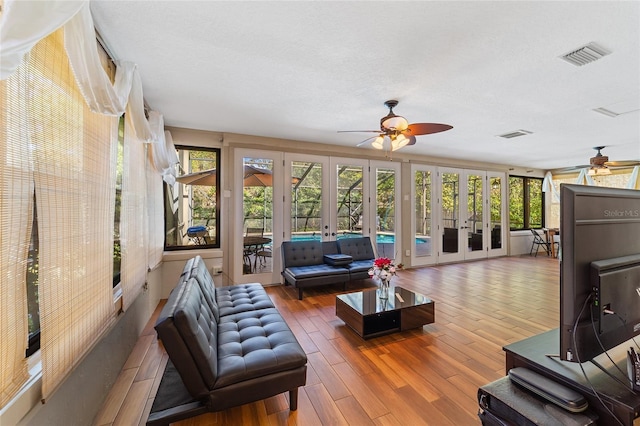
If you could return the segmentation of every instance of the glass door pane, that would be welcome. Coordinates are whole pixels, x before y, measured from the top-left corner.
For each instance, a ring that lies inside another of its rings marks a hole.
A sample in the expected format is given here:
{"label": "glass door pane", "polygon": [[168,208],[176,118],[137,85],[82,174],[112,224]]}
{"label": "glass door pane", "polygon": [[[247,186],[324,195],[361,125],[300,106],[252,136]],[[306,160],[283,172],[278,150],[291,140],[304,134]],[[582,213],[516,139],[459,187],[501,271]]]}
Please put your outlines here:
{"label": "glass door pane", "polygon": [[461,252],[459,246],[460,236],[459,238],[460,226],[460,173],[443,171],[441,174],[440,188],[441,204],[440,218],[441,226],[441,252],[442,256],[459,257],[455,255]]}
{"label": "glass door pane", "polygon": [[502,178],[498,177],[490,177],[490,230],[491,234],[490,241],[490,250],[501,249],[503,245],[502,242],[503,237],[502,234],[502,186]]}
{"label": "glass door pane", "polygon": [[243,275],[252,274],[271,273],[273,269],[272,255],[273,229],[273,173],[274,163],[273,159],[244,157],[243,164]]}
{"label": "glass door pane", "polygon": [[319,162],[305,161],[290,161],[291,171],[291,234],[290,239],[295,240],[308,239],[322,241],[323,209],[323,164]]}
{"label": "glass door pane", "polygon": [[375,211],[371,213],[375,216],[375,230],[372,234],[372,241],[375,237],[376,244],[376,248],[378,256],[394,259],[400,264],[401,256],[397,223],[398,219],[398,206],[396,194],[400,193],[399,184],[400,168],[395,164],[386,162],[380,165],[376,165],[374,161],[371,168],[374,172],[372,185],[375,190]]}
{"label": "glass door pane", "polygon": [[435,200],[434,191],[435,183],[433,179],[434,173],[434,169],[427,166],[413,164],[412,169],[413,185],[412,192],[414,196],[412,201],[413,221],[412,227],[413,231],[412,252],[412,265],[424,265],[435,262],[434,249],[434,235],[433,230],[437,227],[434,223],[435,218],[434,205]]}
{"label": "glass door pane", "polygon": [[363,236],[363,229],[366,229],[366,234],[369,234],[365,220],[364,197],[364,165],[349,163],[349,164],[338,161],[335,165],[336,180],[335,189],[335,210],[336,220],[331,222],[336,224],[334,229],[329,229],[329,239],[338,239],[359,236]]}
{"label": "glass door pane", "polygon": [[464,228],[467,234],[467,251],[482,251],[484,247],[483,238],[483,226],[484,222],[483,209],[483,191],[484,175],[476,174],[467,174],[467,215],[466,213]]}

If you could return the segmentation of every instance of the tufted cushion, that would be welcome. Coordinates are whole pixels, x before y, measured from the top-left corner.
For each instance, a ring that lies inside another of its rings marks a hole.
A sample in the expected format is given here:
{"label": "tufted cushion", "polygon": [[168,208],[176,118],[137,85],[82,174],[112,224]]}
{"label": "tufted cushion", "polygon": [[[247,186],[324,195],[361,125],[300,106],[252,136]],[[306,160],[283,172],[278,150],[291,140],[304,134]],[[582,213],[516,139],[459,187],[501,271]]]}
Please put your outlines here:
{"label": "tufted cushion", "polygon": [[358,260],[360,261],[355,261],[348,265],[349,270],[351,273],[364,272],[368,272],[372,268],[373,264],[373,260]]}
{"label": "tufted cushion", "polygon": [[191,263],[188,263],[185,267],[185,269],[189,268],[189,273],[186,277],[195,279],[199,285],[204,297],[205,297],[217,322],[220,316],[219,307],[216,300],[215,286],[211,275],[207,269],[204,261],[200,256],[196,256]]}
{"label": "tufted cushion", "polygon": [[231,385],[238,382],[300,367],[306,365],[306,356],[296,339],[284,320],[275,308],[264,309],[223,316],[218,326],[218,360],[219,376],[214,388],[219,388]]}
{"label": "tufted cushion", "polygon": [[264,290],[261,284],[255,283],[222,287],[215,288],[216,300],[221,316],[233,314],[246,311],[268,308],[275,308],[271,300]]}
{"label": "tufted cushion", "polygon": [[324,264],[322,244],[320,241],[284,241],[281,246],[283,263],[283,269],[286,268],[301,266],[318,265]]}
{"label": "tufted cushion", "polygon": [[301,280],[306,278],[310,278],[324,276],[339,275],[348,274],[348,270],[342,267],[335,267],[330,265],[324,264],[319,265],[296,267],[288,267],[285,271],[296,278],[296,280]]}
{"label": "tufted cushion", "polygon": [[217,355],[217,339],[218,325],[210,309],[209,304],[195,279],[190,279],[181,283],[171,294],[156,323],[155,328],[169,356],[174,363],[185,385],[191,394],[196,398],[206,396],[216,381],[218,372]]}
{"label": "tufted cushion", "polygon": [[354,261],[365,260],[371,260],[375,259],[375,256],[371,242],[370,237],[357,237],[355,238],[344,238],[337,240],[338,248],[340,253],[352,256]]}

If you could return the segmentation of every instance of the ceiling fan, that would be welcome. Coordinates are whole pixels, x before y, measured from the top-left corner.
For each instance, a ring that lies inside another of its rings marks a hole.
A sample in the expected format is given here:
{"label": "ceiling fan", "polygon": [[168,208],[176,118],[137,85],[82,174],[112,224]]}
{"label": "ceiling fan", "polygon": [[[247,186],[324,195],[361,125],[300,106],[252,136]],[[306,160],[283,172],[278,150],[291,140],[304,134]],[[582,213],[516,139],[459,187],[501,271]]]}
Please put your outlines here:
{"label": "ceiling fan", "polygon": [[394,114],[393,110],[398,104],[398,100],[388,100],[383,104],[389,109],[389,113],[380,119],[380,130],[369,130],[339,131],[339,133],[346,132],[354,132],[377,133],[377,135],[366,139],[357,144],[358,147],[362,146],[371,141],[374,148],[379,149],[385,149],[389,151],[394,151],[408,145],[412,145],[416,143],[416,136],[441,132],[449,130],[453,127],[447,124],[431,123],[417,123],[409,124],[404,117]]}
{"label": "ceiling fan", "polygon": [[609,161],[609,157],[600,153],[607,146],[596,146],[598,147],[593,147],[597,152],[595,156],[590,158],[590,162],[589,165],[582,165],[564,169],[567,171],[579,170],[580,169],[589,168],[588,174],[593,175],[607,175],[611,174],[611,169],[615,168],[630,167],[640,165],[640,161]]}

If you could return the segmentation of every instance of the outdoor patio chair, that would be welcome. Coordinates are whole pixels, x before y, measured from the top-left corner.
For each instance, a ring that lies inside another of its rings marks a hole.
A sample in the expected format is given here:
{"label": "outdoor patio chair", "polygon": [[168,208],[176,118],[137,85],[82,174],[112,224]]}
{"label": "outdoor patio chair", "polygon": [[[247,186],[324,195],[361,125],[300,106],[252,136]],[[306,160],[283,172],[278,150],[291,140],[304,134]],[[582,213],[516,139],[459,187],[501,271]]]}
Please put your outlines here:
{"label": "outdoor patio chair", "polygon": [[537,257],[538,252],[540,247],[542,246],[548,256],[551,252],[551,244],[555,244],[552,242],[548,242],[534,229],[530,229],[533,235],[533,239],[532,244],[530,251],[530,255],[532,254],[535,246],[535,256]]}

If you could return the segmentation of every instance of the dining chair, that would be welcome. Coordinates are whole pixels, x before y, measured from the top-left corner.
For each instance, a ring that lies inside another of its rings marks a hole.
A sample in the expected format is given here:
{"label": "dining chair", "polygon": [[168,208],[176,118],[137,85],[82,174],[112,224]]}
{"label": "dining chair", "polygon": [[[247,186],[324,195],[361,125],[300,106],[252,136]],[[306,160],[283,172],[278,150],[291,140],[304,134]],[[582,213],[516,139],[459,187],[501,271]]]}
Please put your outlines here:
{"label": "dining chair", "polygon": [[537,257],[538,252],[540,247],[542,246],[548,256],[551,252],[551,243],[547,242],[535,229],[530,229],[533,235],[533,239],[532,244],[530,251],[530,255],[532,255],[535,246],[535,256]]}

